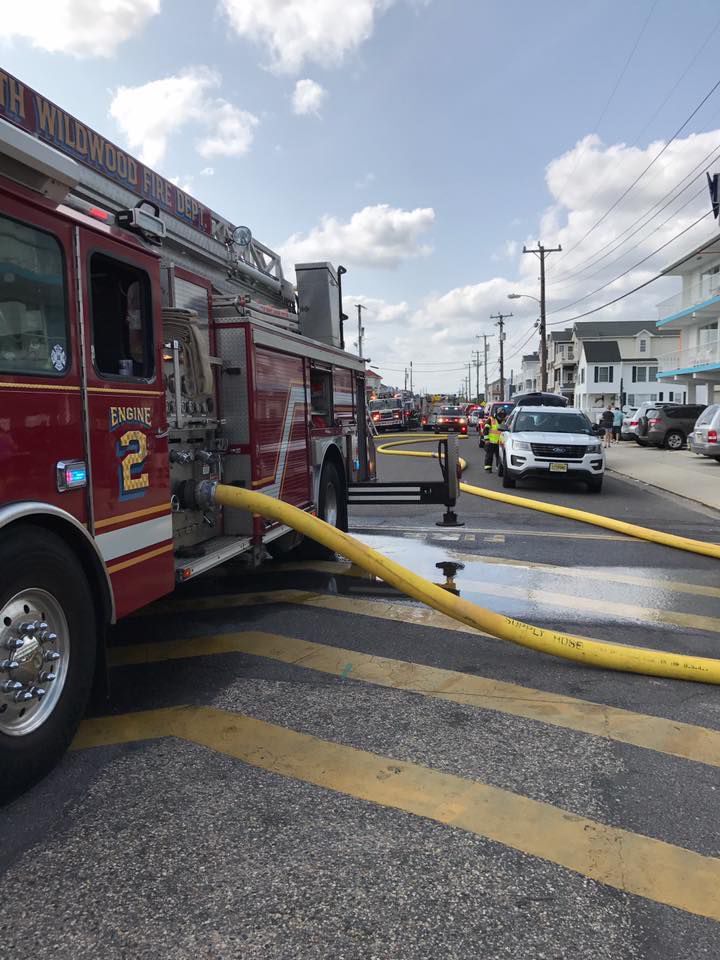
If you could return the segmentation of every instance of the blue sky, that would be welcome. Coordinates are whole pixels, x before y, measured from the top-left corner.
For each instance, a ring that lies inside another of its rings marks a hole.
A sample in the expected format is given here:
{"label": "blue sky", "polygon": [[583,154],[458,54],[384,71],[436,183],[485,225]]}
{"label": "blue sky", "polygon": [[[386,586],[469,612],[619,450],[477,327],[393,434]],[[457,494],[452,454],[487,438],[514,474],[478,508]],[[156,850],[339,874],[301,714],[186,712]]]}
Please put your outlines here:
{"label": "blue sky", "polygon": [[[107,20],[78,0],[28,0],[6,15],[0,41],[3,67],[138,155],[153,137],[153,165],[190,188],[190,193],[285,254],[288,274],[294,257],[345,262],[350,300],[366,302],[367,349],[392,380],[411,358],[429,387],[453,389],[478,333],[495,332],[488,314],[513,309],[508,336],[516,348],[532,331],[533,301],[507,302],[507,292],[518,289],[537,296],[536,265],[519,253],[524,241],[572,246],[642,169],[716,81],[719,33],[697,54],[720,15],[716,4],[706,0],[639,2],[498,2],[486,0],[106,0]],[[556,267],[558,276],[599,249],[667,193],[720,139],[720,90],[620,207]],[[702,197],[602,274],[547,289],[554,306],[576,299],[624,270],[706,211]],[[716,228],[707,220],[608,290],[623,293]],[[653,303],[672,290],[666,281],[596,317],[654,317]],[[296,82],[306,80],[306,114],[293,111]],[[184,95],[168,101],[168,84],[182,78],[191,85]],[[607,289],[581,306],[600,305]],[[576,145],[595,132],[598,141]]]}

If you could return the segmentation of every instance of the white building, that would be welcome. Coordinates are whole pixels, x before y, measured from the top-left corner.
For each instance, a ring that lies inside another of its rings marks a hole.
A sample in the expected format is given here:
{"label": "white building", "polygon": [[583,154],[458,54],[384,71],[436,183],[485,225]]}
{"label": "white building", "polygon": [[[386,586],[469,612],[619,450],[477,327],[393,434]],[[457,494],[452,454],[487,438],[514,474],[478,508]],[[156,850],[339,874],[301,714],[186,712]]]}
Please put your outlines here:
{"label": "white building", "polygon": [[678,338],[678,345],[658,355],[658,378],[665,388],[681,387],[686,393],[688,402],[711,403],[720,387],[720,343],[718,325],[720,314],[720,237],[704,243],[664,270],[662,274],[682,277],[682,291],[658,304],[658,331],[673,332]]}
{"label": "white building", "polygon": [[642,403],[669,400],[683,401],[686,396],[684,388],[671,388],[658,381],[658,355],[678,346],[676,332],[659,330],[651,321],[605,321],[601,322],[577,322],[573,329],[574,354],[577,359],[577,369],[575,381],[574,404],[582,409],[594,420],[610,405],[639,407]]}
{"label": "white building", "polygon": [[552,331],[547,335],[548,390],[565,396],[569,401],[573,402],[577,367],[572,327],[559,331]]}
{"label": "white building", "polygon": [[519,381],[516,386],[516,392],[534,391],[539,389],[540,379],[540,362],[538,352],[522,356],[520,375]]}

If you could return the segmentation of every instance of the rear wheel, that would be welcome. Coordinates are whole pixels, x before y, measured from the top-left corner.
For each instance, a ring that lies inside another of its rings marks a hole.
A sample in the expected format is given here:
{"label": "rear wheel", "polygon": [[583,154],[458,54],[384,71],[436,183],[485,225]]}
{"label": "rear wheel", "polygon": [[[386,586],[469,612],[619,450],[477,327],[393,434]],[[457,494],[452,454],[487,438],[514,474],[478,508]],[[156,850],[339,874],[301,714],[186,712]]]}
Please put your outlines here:
{"label": "rear wheel", "polygon": [[59,760],[67,748],[85,712],[94,675],[96,651],[96,618],[93,600],[84,572],[77,559],[55,534],[24,525],[0,544],[0,654],[0,770],[0,802],[7,802],[45,775]]}
{"label": "rear wheel", "polygon": [[[318,517],[339,530],[346,531],[348,526],[347,505],[345,494],[345,487],[337,467],[333,462],[327,462],[323,465],[319,489]],[[309,559],[331,559],[335,557],[335,551],[309,538],[305,538],[301,546],[302,555]]]}
{"label": "rear wheel", "polygon": [[682,448],[685,442],[685,438],[681,431],[675,430],[671,430],[665,435],[664,444],[665,448],[671,450],[678,450]]}

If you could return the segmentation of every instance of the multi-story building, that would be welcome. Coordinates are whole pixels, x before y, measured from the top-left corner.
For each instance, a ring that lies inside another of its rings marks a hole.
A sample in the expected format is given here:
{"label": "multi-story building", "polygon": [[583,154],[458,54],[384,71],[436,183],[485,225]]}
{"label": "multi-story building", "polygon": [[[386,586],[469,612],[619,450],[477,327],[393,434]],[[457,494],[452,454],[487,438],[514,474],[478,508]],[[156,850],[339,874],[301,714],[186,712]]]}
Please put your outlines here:
{"label": "multi-story building", "polygon": [[576,323],[573,328],[574,355],[578,358],[574,397],[574,403],[594,419],[609,405],[638,407],[643,403],[667,400],[683,401],[687,396],[684,387],[668,389],[668,385],[658,381],[658,356],[677,347],[677,332],[659,329],[650,321],[590,321]]}
{"label": "multi-story building", "polygon": [[539,389],[540,377],[540,363],[538,351],[522,356],[521,364],[520,377],[517,386],[517,391],[533,391]]}
{"label": "multi-story building", "polygon": [[561,394],[573,403],[577,363],[572,327],[559,331],[551,331],[547,336],[547,373],[548,389],[552,392]]}
{"label": "multi-story building", "polygon": [[679,387],[686,393],[688,402],[712,402],[720,390],[720,341],[718,323],[720,316],[720,238],[704,243],[663,270],[664,275],[681,277],[682,287],[680,292],[658,304],[658,331],[674,333],[678,340],[677,344],[658,355],[658,381],[668,390]]}

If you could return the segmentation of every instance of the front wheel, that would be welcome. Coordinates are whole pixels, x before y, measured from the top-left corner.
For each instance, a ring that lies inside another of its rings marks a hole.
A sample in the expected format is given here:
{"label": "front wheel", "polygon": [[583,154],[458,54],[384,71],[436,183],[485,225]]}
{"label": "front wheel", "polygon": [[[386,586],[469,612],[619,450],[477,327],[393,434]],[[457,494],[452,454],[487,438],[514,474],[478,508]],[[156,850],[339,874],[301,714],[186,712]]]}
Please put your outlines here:
{"label": "front wheel", "polygon": [[516,478],[508,468],[505,468],[502,475],[502,484],[503,488],[510,489],[514,489],[516,486]]}
{"label": "front wheel", "polygon": [[0,675],[0,803],[7,802],[47,774],[67,749],[85,712],[94,676],[97,638],[94,603],[83,569],[75,556],[56,535],[24,524],[0,543],[0,648],[3,658]]}
{"label": "front wheel", "polygon": [[602,489],[603,483],[603,477],[596,477],[598,478],[593,478],[587,481],[587,488],[589,492],[594,493],[600,493]]}
{"label": "front wheel", "polygon": [[665,435],[664,444],[665,448],[671,450],[679,450],[683,447],[685,440],[684,435],[679,431],[670,431]]}

